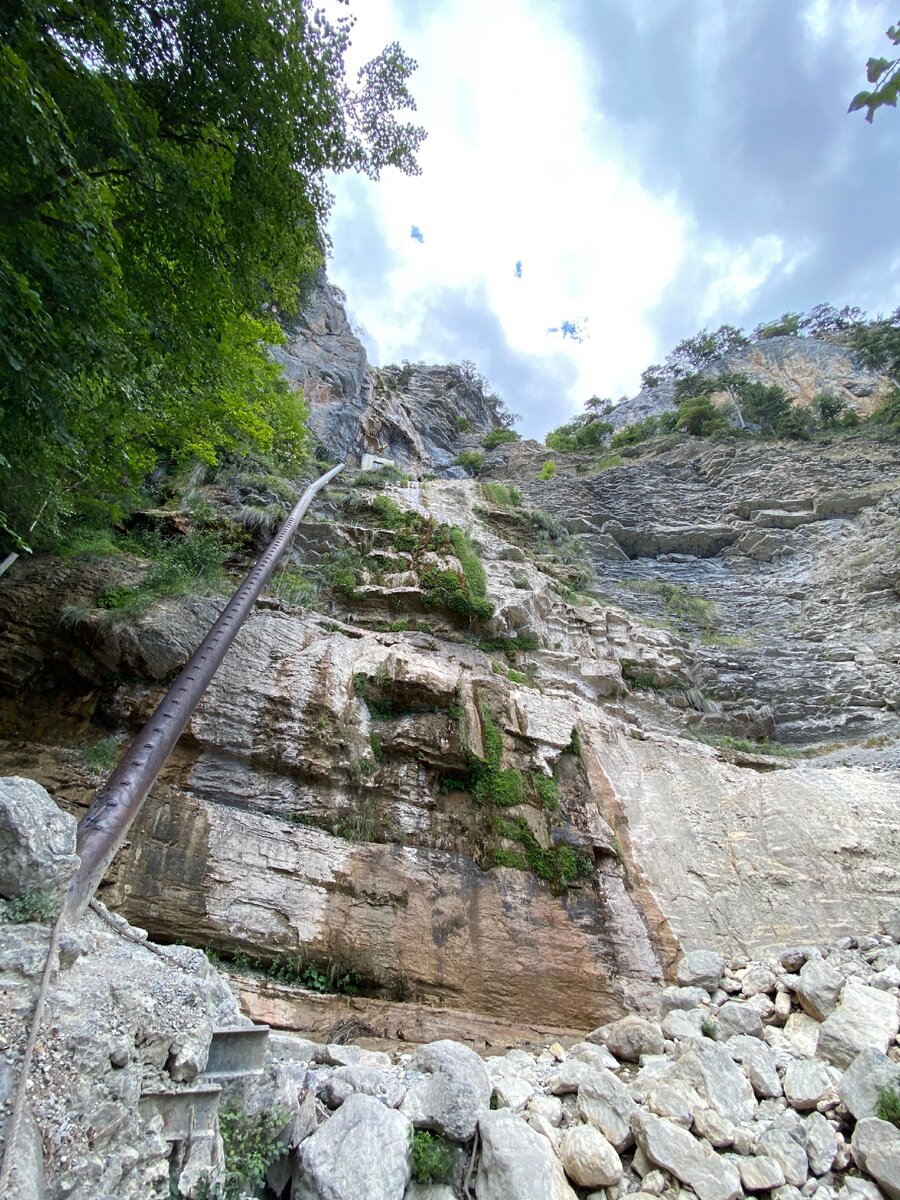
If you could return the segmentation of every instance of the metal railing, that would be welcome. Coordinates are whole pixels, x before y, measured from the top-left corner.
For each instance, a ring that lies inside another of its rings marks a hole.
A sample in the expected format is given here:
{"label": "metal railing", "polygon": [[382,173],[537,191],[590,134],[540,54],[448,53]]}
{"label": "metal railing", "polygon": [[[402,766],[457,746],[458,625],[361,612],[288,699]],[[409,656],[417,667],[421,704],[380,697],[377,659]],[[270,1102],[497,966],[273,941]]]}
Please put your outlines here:
{"label": "metal railing", "polygon": [[314,497],[344,468],[343,462],[326,473],[306,489],[270,544],[243,581],[208,634],[166,694],[80,822],[77,833],[77,852],[82,861],[64,898],[62,916],[64,921],[76,921],[84,912],[158,776],[228,650],[294,534]]}

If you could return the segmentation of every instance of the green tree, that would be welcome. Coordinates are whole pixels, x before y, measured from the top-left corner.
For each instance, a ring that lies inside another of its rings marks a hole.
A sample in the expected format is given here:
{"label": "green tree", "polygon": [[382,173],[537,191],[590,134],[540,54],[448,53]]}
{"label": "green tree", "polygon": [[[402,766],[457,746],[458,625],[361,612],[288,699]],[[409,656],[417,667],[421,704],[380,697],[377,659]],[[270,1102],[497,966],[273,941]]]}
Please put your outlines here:
{"label": "green tree", "polygon": [[[896,107],[900,89],[900,58],[870,57],[867,62],[867,81],[874,86],[873,90],[865,90],[858,92],[849,105],[848,112],[854,112],[866,108],[866,120],[871,123],[878,108],[884,105]],[[900,46],[900,22],[887,28],[886,35],[893,48]]]}
{"label": "green tree", "polygon": [[863,319],[863,311],[856,306],[845,306],[839,310],[827,302],[817,305],[801,318],[800,328],[805,335],[815,338],[824,338],[849,331]]}
{"label": "green tree", "polygon": [[791,401],[781,387],[754,382],[746,385],[742,390],[742,400],[744,416],[748,421],[757,426],[761,433],[771,435],[778,431],[779,422],[783,420],[791,408]]}
{"label": "green tree", "polygon": [[696,336],[682,340],[667,356],[664,365],[656,364],[646,369],[641,378],[643,388],[655,388],[664,383],[672,383],[688,375],[701,373],[725,355],[749,345],[749,340],[741,329],[726,324],[713,331],[704,328]]}
{"label": "green tree", "polygon": [[900,307],[887,318],[880,317],[868,322],[862,322],[855,326],[850,336],[850,345],[858,354],[864,365],[870,369],[886,372],[900,386]]}
{"label": "green tree", "polygon": [[754,330],[754,336],[758,341],[783,336],[799,336],[803,317],[802,313],[786,312],[777,320],[756,326]]}
{"label": "green tree", "polygon": [[826,429],[838,427],[842,415],[848,406],[843,398],[830,393],[821,393],[814,398],[812,404],[813,409],[822,427]]}
{"label": "green tree", "polygon": [[209,462],[227,450],[254,447],[296,459],[304,447],[304,408],[287,390],[265,347],[279,340],[277,313],[296,306],[298,282],[322,263],[329,198],[324,173],[352,169],[374,176],[389,164],[412,173],[423,130],[397,119],[396,110],[415,107],[405,84],[415,65],[395,44],[362,70],[353,89],[346,82],[343,61],[353,21],[346,17],[331,23],[306,0],[181,0],[160,5],[143,0],[10,0],[0,13],[0,116],[5,136],[0,168],[0,438],[6,465],[0,464],[0,506],[13,529],[24,529],[46,498],[46,519],[92,502],[109,511],[128,501],[158,457],[198,457]]}
{"label": "green tree", "polygon": [[710,436],[727,431],[729,427],[726,419],[721,412],[706,395],[698,395],[684,399],[679,405],[677,411],[677,428],[694,436]]}
{"label": "green tree", "polygon": [[585,451],[604,446],[614,427],[608,422],[603,421],[589,413],[575,417],[571,422],[558,427],[546,435],[546,445],[551,448],[563,452]]}

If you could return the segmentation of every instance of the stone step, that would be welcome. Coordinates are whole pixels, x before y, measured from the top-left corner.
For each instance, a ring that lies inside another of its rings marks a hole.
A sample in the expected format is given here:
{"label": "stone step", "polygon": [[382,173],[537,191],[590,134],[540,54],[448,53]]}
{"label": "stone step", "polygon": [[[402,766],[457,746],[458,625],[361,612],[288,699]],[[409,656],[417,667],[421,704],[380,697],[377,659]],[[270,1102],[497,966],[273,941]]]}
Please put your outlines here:
{"label": "stone step", "polygon": [[221,1087],[211,1082],[194,1088],[180,1090],[148,1092],[142,1095],[139,1102],[139,1112],[144,1121],[152,1120],[157,1115],[162,1117],[163,1124],[162,1137],[171,1142],[192,1139],[215,1131]]}

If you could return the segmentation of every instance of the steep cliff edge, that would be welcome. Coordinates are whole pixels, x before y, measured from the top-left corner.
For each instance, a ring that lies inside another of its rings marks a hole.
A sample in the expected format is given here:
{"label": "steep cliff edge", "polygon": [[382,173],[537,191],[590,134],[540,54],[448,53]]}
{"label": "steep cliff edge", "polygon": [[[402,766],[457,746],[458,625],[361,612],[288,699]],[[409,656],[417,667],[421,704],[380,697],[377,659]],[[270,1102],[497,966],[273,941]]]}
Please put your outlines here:
{"label": "steep cliff edge", "polygon": [[320,273],[296,317],[285,325],[286,344],[272,350],[291,384],[302,386],[310,407],[310,427],[322,450],[337,460],[345,458],[358,463],[365,453],[390,458],[400,467],[418,470],[449,469],[450,475],[464,475],[451,464],[461,448],[478,445],[478,439],[499,423],[495,397],[486,396],[475,373],[455,365],[402,364],[379,369],[370,366],[363,346],[349,324],[339,293]]}
{"label": "steep cliff edge", "polygon": [[[900,876],[896,822],[898,687],[896,546],[898,453],[864,439],[811,447],[691,441],[592,476],[593,462],[569,455],[553,480],[536,479],[546,450],[526,442],[494,450],[484,470],[501,488],[447,476],[454,455],[497,423],[496,409],[459,367],[369,371],[332,293],[323,291],[289,348],[310,399],[314,429],[331,454],[382,453],[434,479],[373,489],[370,476],[341,478],[299,532],[287,573],[246,624],[110,874],[103,898],[165,941],[186,940],[242,961],[301,962],[347,979],[372,1001],[368,1023],[390,1002],[455,1014],[479,1013],[515,1028],[585,1028],[644,1003],[686,948],[709,945],[739,955],[876,928],[894,913]],[[73,558],[22,563],[0,585],[5,650],[0,771],[36,777],[72,812],[84,808],[96,784],[81,747],[135,730],[210,622],[217,600],[161,601],[134,616],[109,607],[110,591],[147,571],[138,560]],[[209,512],[226,521],[220,484],[193,484]],[[191,527],[180,498],[148,518]]]}

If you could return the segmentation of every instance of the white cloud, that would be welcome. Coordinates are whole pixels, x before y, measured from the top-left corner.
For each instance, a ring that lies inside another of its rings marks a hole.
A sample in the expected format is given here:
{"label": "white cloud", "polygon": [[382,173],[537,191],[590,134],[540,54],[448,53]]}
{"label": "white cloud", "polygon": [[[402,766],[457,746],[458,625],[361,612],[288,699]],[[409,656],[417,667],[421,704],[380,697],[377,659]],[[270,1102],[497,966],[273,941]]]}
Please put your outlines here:
{"label": "white cloud", "polygon": [[[516,0],[454,0],[437,8],[419,28],[405,29],[391,0],[370,0],[358,15],[353,49],[363,62],[396,37],[421,65],[411,84],[429,137],[421,153],[422,177],[410,179],[388,172],[378,184],[336,182],[335,224],[347,219],[362,196],[378,215],[396,265],[384,280],[380,295],[355,309],[388,361],[413,339],[429,359],[429,329],[421,320],[428,296],[440,288],[482,288],[511,345],[524,352],[566,353],[577,367],[579,377],[569,399],[572,411],[593,393],[616,395],[636,388],[639,372],[656,351],[648,315],[678,266],[684,247],[685,220],[667,197],[654,197],[628,174],[618,132],[590,108],[591,82],[585,57],[566,31],[555,7]],[[547,327],[587,317],[590,337],[580,345],[546,333]],[[338,241],[331,273],[353,300],[353,265],[344,261]],[[422,230],[424,244],[409,237],[413,224]],[[522,279],[515,278],[515,263],[522,260]]]}
{"label": "white cloud", "polygon": [[764,287],[777,277],[791,276],[810,251],[810,247],[805,245],[788,252],[782,238],[772,234],[757,237],[745,248],[735,247],[717,239],[703,248],[698,238],[697,256],[710,282],[703,293],[698,309],[698,319],[704,323],[734,323],[735,317],[748,311]]}

